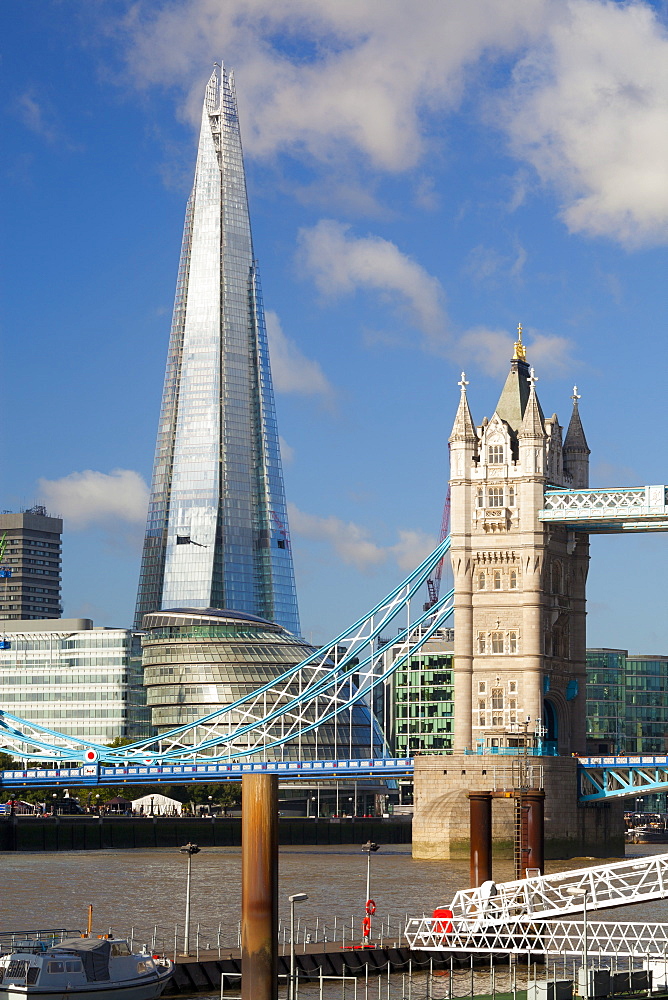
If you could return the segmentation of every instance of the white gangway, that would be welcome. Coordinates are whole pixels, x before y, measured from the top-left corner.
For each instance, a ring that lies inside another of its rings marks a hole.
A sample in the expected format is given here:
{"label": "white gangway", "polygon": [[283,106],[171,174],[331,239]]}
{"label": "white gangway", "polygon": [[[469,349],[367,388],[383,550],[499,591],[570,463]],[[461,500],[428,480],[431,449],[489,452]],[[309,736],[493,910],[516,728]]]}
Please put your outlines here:
{"label": "white gangway", "polygon": [[[411,947],[421,950],[454,950],[516,953],[535,952],[566,954],[580,954],[584,944],[584,924],[568,917],[584,911],[586,905],[587,912],[661,899],[668,896],[668,853],[642,859],[635,859],[499,884],[487,881],[480,888],[458,891],[449,907],[437,911],[436,915],[409,920],[404,931]],[[668,923],[620,923],[587,921],[587,951],[590,955],[667,956],[668,952]]]}

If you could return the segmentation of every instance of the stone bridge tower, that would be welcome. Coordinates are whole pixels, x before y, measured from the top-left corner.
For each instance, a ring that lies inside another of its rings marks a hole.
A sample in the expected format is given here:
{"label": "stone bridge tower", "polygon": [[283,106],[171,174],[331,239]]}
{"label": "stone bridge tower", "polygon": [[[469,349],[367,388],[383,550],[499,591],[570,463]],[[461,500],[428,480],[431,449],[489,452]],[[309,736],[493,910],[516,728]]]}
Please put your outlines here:
{"label": "stone bridge tower", "polygon": [[541,728],[548,746],[563,754],[585,750],[586,659],[585,592],[589,558],[588,535],[541,523],[538,517],[547,485],[580,489],[588,486],[588,449],[579,414],[577,390],[573,395],[573,409],[565,440],[556,414],[545,419],[536,392],[537,379],[527,363],[520,327],[509,374],[492,418],[475,426],[466,395],[467,380],[462,374],[461,395],[451,437],[451,554],[455,586],[454,651],[455,752],[475,751],[482,741],[503,747],[509,731],[527,721],[530,734]]}

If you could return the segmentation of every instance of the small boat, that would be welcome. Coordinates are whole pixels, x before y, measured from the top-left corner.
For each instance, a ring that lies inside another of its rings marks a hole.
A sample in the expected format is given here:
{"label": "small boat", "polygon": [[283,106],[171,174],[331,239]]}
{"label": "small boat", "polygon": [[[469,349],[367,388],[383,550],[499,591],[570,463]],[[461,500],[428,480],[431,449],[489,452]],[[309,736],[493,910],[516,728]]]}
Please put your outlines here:
{"label": "small boat", "polygon": [[0,955],[0,1000],[18,1000],[22,998],[57,998],[72,997],[78,1000],[154,1000],[163,992],[172,974],[173,964],[170,960],[152,955],[145,951],[133,952],[127,940],[106,935],[101,937],[68,937],[53,945],[41,938],[13,939],[10,952]]}

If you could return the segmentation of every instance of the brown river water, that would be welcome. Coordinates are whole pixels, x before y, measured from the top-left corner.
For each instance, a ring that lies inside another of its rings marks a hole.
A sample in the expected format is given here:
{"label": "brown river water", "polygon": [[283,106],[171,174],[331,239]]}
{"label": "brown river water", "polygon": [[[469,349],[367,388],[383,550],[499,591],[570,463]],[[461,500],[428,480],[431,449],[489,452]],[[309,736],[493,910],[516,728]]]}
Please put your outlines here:
{"label": "brown river water", "polygon": [[[112,929],[120,937],[134,932],[135,941],[155,942],[156,948],[172,955],[176,926],[181,950],[185,907],[186,858],[174,849],[54,853],[6,853],[2,855],[3,890],[0,896],[0,931],[61,927],[71,929],[85,928],[87,904],[94,906],[94,929],[98,934]],[[282,847],[279,854],[279,905],[282,935],[289,919],[288,895],[305,891],[310,899],[299,904],[300,941],[307,932],[314,941],[324,938],[341,940],[342,924],[350,941],[351,921],[358,939],[366,891],[366,855],[357,847]],[[429,913],[439,904],[447,904],[457,890],[468,886],[468,863],[463,861],[414,861],[407,846],[388,846],[371,857],[371,893],[378,907],[373,921],[377,933],[381,924],[392,939],[397,937],[406,917]],[[198,923],[200,948],[236,948],[240,905],[241,851],[237,848],[209,848],[193,858],[191,928],[194,947]],[[597,919],[668,921],[668,900],[597,913]],[[629,845],[626,857],[639,857],[668,852],[668,845]],[[548,872],[601,863],[590,858],[548,863]],[[513,878],[511,862],[495,862],[493,875],[498,882]],[[389,998],[405,995],[400,976],[394,976]],[[483,973],[476,973],[476,994],[489,992]],[[466,973],[455,996],[472,995]],[[342,997],[340,984],[330,984],[322,996]],[[409,994],[414,998],[425,995],[426,986],[416,981]],[[320,995],[317,988],[305,986],[298,991],[303,998]],[[357,994],[358,998],[377,996],[378,983]],[[437,991],[433,983],[430,996],[447,996],[444,983]],[[352,986],[346,996],[353,997]]]}

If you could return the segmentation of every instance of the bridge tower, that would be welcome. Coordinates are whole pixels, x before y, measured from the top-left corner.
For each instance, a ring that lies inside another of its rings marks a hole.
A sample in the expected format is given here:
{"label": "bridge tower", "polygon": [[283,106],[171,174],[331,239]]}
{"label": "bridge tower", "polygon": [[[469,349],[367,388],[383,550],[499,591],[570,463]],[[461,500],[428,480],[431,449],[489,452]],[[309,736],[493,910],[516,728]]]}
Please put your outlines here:
{"label": "bridge tower", "polygon": [[[586,714],[586,656],[585,605],[589,550],[588,534],[540,521],[546,487],[587,488],[589,451],[580,417],[576,389],[566,437],[556,415],[545,418],[536,391],[537,378],[527,362],[520,326],[507,378],[492,417],[476,426],[469,407],[465,375],[451,437],[451,554],[455,591],[454,618],[454,747],[451,756],[419,755],[414,764],[413,856],[439,860],[469,855],[469,791],[501,794],[493,809],[492,834],[495,854],[512,858],[516,816],[513,793],[527,781],[545,790],[545,850],[548,858],[588,855],[608,857],[624,850],[623,809],[605,804],[600,810],[578,806],[577,762],[571,755],[585,750]],[[525,731],[543,736],[543,753],[520,762],[511,742]],[[479,755],[480,748],[496,752]]]}
{"label": "bridge tower", "polygon": [[545,419],[536,390],[537,379],[527,363],[520,326],[509,373],[493,415],[476,427],[469,408],[464,374],[460,380],[461,393],[451,437],[451,554],[455,585],[454,652],[455,752],[473,751],[485,740],[501,747],[507,740],[507,733],[530,719],[528,732],[542,730],[548,747],[562,754],[585,751],[586,679],[585,591],[589,557],[588,535],[544,524],[538,518],[546,486],[587,487],[589,451],[579,415],[577,390],[573,395],[573,408],[565,440],[556,414]]}

